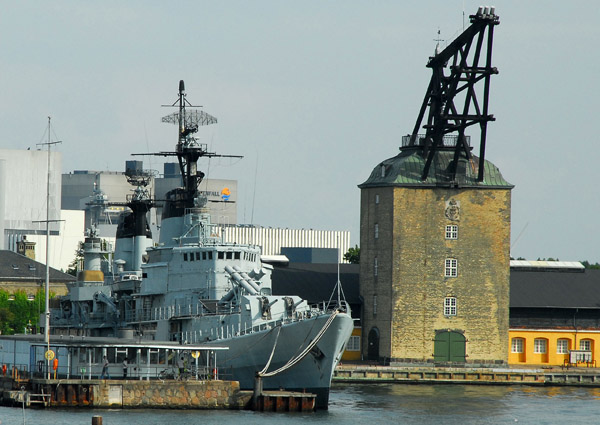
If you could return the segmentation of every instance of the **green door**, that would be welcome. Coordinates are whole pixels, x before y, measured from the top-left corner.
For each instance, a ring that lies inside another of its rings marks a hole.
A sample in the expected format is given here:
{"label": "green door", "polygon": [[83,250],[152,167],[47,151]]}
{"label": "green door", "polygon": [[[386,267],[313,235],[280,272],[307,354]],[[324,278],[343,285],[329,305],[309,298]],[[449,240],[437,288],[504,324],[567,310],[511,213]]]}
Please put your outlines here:
{"label": "green door", "polygon": [[434,362],[465,362],[466,354],[466,340],[463,334],[455,331],[441,331],[436,334],[434,342]]}

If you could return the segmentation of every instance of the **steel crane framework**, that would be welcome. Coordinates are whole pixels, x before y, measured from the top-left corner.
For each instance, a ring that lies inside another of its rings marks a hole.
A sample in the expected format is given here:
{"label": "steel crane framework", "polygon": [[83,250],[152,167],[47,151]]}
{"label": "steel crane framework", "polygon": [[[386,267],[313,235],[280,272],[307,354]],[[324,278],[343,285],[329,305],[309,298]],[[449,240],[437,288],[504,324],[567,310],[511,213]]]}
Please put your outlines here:
{"label": "steel crane framework", "polygon": [[[432,76],[413,131],[407,139],[406,147],[416,147],[421,148],[426,159],[421,179],[427,180],[431,165],[437,151],[454,149],[454,158],[450,172],[452,181],[456,180],[457,164],[462,151],[470,163],[473,159],[469,139],[465,134],[466,128],[478,124],[480,128],[480,140],[478,174],[477,181],[483,181],[487,127],[487,122],[496,120],[488,111],[490,80],[491,75],[499,73],[496,67],[492,67],[493,28],[499,24],[499,18],[495,13],[494,8],[480,7],[477,14],[469,16],[471,25],[444,49],[429,59],[427,66],[432,69]],[[477,95],[476,83],[483,82],[482,103]],[[427,111],[427,124],[421,125]],[[425,134],[417,134],[420,128],[425,129]]]}

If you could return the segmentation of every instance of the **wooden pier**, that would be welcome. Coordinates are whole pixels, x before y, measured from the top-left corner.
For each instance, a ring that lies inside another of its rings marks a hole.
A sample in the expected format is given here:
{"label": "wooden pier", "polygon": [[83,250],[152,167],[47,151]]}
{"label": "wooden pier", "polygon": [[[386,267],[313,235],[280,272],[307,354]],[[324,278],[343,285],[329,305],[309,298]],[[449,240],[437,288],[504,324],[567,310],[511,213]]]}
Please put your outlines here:
{"label": "wooden pier", "polygon": [[283,412],[309,412],[315,410],[316,402],[316,394],[282,391],[263,391],[262,394],[257,396],[252,409],[256,411]]}

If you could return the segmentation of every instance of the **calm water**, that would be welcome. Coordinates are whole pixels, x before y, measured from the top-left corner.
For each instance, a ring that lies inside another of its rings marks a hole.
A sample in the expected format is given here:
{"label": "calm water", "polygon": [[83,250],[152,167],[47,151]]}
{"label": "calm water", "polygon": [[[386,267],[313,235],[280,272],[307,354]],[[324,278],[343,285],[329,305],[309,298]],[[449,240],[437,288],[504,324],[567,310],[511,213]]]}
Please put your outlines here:
{"label": "calm water", "polygon": [[[600,388],[533,387],[515,386],[406,385],[392,384],[348,385],[337,384],[332,390],[329,410],[306,414],[294,414],[259,413],[243,411],[187,411],[151,410],[49,410],[25,409],[25,424],[91,424],[92,415],[103,415],[103,425],[118,425],[233,424],[252,425],[324,423],[331,424],[359,423],[372,425],[393,423],[404,424],[562,424],[600,424]],[[23,409],[0,407],[0,425],[23,425]]]}

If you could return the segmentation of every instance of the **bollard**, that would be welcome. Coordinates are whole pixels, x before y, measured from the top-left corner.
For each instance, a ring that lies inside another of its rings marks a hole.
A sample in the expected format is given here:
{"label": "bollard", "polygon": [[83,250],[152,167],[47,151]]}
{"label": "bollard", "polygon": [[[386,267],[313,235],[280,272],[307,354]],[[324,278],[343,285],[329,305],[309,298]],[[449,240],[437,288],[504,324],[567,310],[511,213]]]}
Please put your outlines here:
{"label": "bollard", "polygon": [[102,416],[97,416],[97,415],[92,417],[92,425],[102,425]]}

